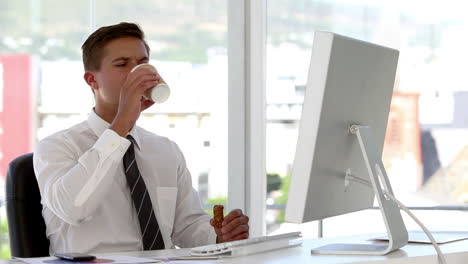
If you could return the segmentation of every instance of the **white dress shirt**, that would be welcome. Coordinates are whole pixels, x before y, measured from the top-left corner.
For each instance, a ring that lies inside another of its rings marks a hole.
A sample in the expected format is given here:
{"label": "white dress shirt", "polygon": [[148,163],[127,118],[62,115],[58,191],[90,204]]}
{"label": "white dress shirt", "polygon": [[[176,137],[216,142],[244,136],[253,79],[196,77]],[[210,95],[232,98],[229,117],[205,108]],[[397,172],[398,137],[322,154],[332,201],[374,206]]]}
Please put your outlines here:
{"label": "white dress shirt", "polygon": [[[38,145],[34,155],[34,168],[42,197],[43,215],[46,225],[46,234],[50,241],[50,252],[76,252],[87,253],[137,251],[143,249],[139,222],[125,177],[122,159],[131,142],[109,129],[109,124],[92,111],[87,120],[63,131],[58,132],[42,140]],[[209,223],[210,217],[203,211],[197,192],[192,188],[191,178],[182,153],[176,143],[136,126],[128,133],[135,138],[136,144],[135,149],[136,161],[149,193],[166,248],[173,248],[175,244],[180,247],[192,247],[216,243],[216,234]]]}

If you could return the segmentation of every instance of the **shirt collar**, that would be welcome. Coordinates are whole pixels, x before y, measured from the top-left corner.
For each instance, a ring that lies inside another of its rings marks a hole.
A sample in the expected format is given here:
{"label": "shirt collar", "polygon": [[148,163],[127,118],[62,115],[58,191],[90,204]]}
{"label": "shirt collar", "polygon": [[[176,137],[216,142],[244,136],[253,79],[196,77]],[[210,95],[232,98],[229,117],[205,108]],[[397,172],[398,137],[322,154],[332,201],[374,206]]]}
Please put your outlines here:
{"label": "shirt collar", "polygon": [[[110,127],[110,124],[97,115],[94,109],[94,107],[88,117],[88,123],[90,127],[96,135],[98,137],[100,137],[104,132],[104,131]],[[136,127],[134,125],[128,134],[132,136],[134,138],[136,142],[136,146],[140,149],[140,145],[141,146]]]}

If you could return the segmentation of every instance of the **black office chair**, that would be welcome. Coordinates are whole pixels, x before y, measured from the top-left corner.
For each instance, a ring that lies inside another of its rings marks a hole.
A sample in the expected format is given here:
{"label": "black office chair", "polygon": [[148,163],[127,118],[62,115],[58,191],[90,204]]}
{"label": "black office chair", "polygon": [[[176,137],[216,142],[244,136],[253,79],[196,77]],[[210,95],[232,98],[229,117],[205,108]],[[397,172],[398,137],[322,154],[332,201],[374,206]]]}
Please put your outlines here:
{"label": "black office chair", "polygon": [[11,252],[11,257],[36,257],[49,256],[49,241],[46,235],[46,227],[42,215],[42,209],[40,192],[33,168],[33,153],[29,153],[18,157],[9,164],[6,181],[6,204],[9,232]]}

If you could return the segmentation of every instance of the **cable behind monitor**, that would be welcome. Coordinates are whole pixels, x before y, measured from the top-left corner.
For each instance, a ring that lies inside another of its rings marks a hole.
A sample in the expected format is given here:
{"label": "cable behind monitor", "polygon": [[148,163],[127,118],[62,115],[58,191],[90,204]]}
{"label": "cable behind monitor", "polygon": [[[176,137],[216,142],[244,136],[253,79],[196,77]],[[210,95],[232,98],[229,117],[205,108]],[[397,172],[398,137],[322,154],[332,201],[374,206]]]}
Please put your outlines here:
{"label": "cable behind monitor", "polygon": [[395,198],[396,197],[388,192],[388,191],[384,190],[384,195],[386,196],[396,203],[400,208],[400,209],[404,211],[418,224],[428,237],[431,241],[431,242],[437,253],[438,257],[439,264],[446,264],[446,260],[437,243],[431,233],[418,219],[405,205]]}

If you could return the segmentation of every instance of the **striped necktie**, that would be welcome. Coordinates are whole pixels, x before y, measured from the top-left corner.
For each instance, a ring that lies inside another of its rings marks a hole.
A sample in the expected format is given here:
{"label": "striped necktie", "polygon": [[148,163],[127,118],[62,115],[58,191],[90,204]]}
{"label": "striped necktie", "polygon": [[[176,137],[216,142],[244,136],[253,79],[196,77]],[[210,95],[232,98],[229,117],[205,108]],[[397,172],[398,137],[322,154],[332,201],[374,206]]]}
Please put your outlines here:
{"label": "striped necktie", "polygon": [[165,247],[157,220],[154,212],[153,207],[147,188],[138,168],[135,158],[135,152],[134,148],[135,144],[135,139],[130,135],[126,136],[131,142],[131,144],[124,156],[123,160],[125,173],[127,181],[138,217],[140,225],[144,250],[149,250],[164,249]]}

